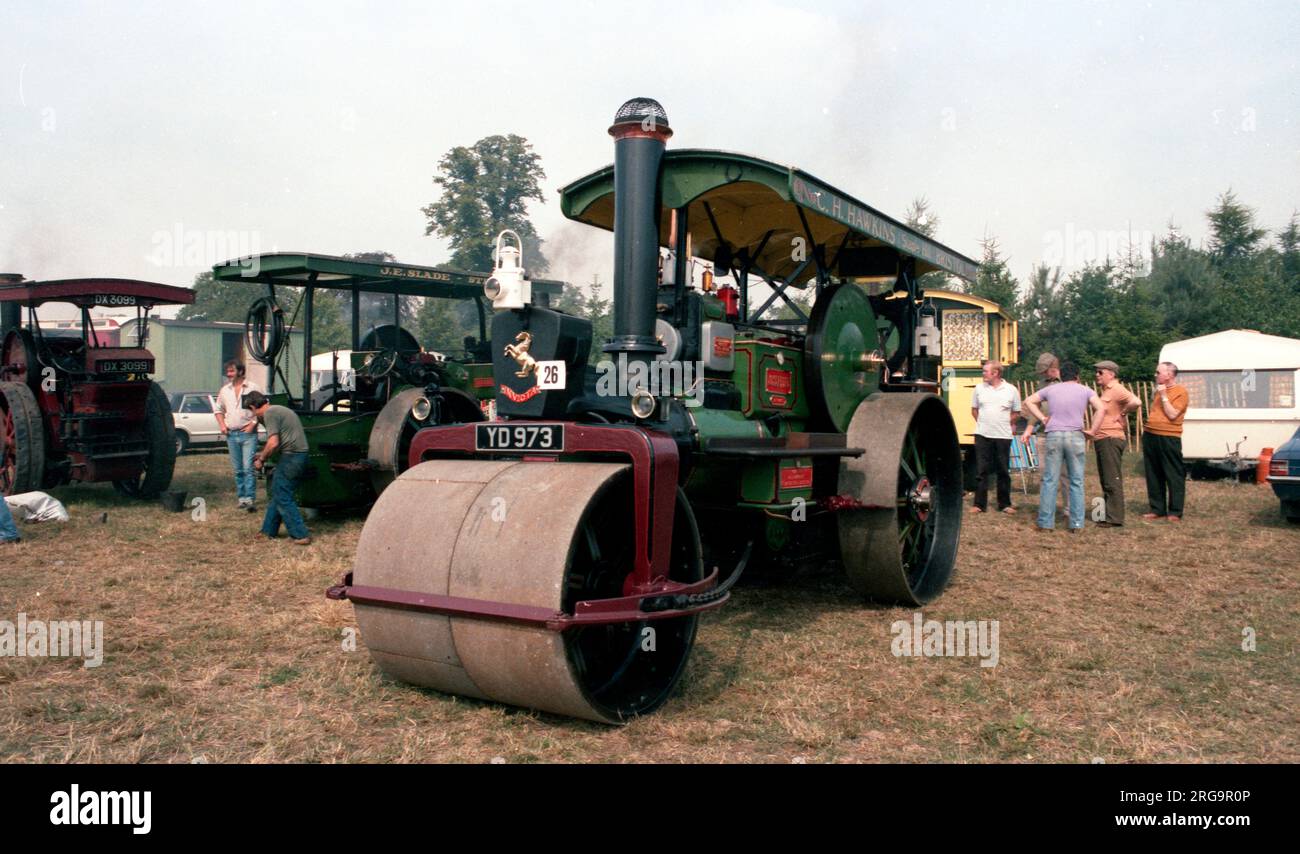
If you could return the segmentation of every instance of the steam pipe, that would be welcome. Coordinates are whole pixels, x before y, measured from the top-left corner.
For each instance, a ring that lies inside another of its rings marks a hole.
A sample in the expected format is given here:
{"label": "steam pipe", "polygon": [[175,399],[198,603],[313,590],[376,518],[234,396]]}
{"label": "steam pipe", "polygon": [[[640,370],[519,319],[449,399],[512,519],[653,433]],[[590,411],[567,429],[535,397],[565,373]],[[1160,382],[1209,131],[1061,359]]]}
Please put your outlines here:
{"label": "steam pipe", "polygon": [[636,98],[622,104],[608,133],[615,139],[615,193],[613,311],[614,337],[602,350],[612,354],[625,353],[628,358],[646,360],[666,350],[654,337],[657,302],[660,198],[659,175],[667,140],[672,134],[665,111],[659,103],[650,98]]}

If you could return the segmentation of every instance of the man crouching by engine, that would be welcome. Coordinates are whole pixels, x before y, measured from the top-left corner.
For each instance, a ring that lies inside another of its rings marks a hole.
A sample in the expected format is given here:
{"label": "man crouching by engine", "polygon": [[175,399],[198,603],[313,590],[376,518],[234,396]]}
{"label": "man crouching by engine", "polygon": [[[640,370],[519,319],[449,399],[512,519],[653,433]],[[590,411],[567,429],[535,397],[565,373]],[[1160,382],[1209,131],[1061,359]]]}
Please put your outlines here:
{"label": "man crouching by engine", "polygon": [[289,535],[297,545],[309,545],[312,541],[295,498],[295,490],[306,471],[308,459],[308,445],[302,423],[296,414],[286,407],[270,404],[264,394],[255,391],[247,394],[245,400],[247,407],[266,426],[267,440],[264,447],[254,458],[254,467],[260,471],[269,457],[278,450],[280,457],[272,480],[271,495],[260,534],[268,538],[277,538],[282,520]]}

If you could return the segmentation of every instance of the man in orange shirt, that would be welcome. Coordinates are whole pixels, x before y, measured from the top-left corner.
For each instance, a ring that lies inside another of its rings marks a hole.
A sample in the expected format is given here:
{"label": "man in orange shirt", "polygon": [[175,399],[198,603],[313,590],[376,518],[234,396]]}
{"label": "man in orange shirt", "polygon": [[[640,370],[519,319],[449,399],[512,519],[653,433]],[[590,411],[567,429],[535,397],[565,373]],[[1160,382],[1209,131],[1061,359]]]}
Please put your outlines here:
{"label": "man in orange shirt", "polygon": [[1143,435],[1143,455],[1150,512],[1143,514],[1143,519],[1154,520],[1166,517],[1171,522],[1180,521],[1183,514],[1185,491],[1185,468],[1181,446],[1182,425],[1189,401],[1187,389],[1177,383],[1177,366],[1168,362],[1162,362],[1157,365],[1155,376],[1157,384]]}
{"label": "man in orange shirt", "polygon": [[1097,388],[1103,408],[1101,415],[1084,434],[1093,439],[1104,502],[1105,519],[1097,522],[1098,527],[1118,527],[1124,524],[1124,504],[1122,458],[1126,445],[1126,414],[1140,408],[1140,400],[1118,382],[1117,376],[1119,367],[1114,361],[1105,360],[1095,364]]}

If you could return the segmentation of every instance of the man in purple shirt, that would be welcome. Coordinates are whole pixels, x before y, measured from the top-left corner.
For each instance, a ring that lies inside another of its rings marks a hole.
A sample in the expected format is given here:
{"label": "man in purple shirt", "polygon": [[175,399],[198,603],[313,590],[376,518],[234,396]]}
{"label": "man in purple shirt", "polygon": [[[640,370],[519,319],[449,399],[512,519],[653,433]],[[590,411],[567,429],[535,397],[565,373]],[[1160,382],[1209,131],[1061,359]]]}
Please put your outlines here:
{"label": "man in purple shirt", "polygon": [[[1075,534],[1084,527],[1084,469],[1087,443],[1083,430],[1084,415],[1090,405],[1099,419],[1103,404],[1094,391],[1078,382],[1078,367],[1069,361],[1060,365],[1061,382],[1044,387],[1024,401],[1024,408],[1045,426],[1046,448],[1043,460],[1037,526],[1040,531],[1052,531],[1055,525],[1056,505],[1061,466],[1064,461],[1069,481],[1068,495],[1069,515],[1068,530]],[[1046,401],[1052,414],[1046,416],[1037,404]],[[1032,434],[1032,427],[1025,429],[1023,440],[1028,442]]]}

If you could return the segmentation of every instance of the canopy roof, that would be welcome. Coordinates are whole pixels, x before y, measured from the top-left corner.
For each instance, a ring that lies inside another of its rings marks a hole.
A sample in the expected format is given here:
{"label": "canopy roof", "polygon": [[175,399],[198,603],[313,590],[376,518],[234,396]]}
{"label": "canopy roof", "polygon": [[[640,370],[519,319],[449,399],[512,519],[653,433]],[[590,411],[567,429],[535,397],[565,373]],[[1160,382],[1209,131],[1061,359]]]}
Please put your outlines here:
{"label": "canopy roof", "polygon": [[[219,280],[303,287],[312,284],[320,288],[351,290],[355,287],[367,293],[466,299],[483,296],[483,284],[491,275],[484,273],[470,273],[444,268],[403,264],[396,262],[370,262],[324,255],[295,253],[268,253],[229,260],[214,266],[214,277]],[[549,280],[533,280],[533,291],[555,298],[561,294],[562,282]]]}
{"label": "canopy roof", "polygon": [[83,308],[102,307],[130,307],[194,303],[194,293],[190,289],[137,280],[110,278],[85,278],[44,281],[23,281],[0,284],[0,302],[19,302],[32,306],[38,306],[47,302],[68,302]]}
{"label": "canopy roof", "polygon": [[1171,362],[1181,371],[1300,369],[1300,340],[1260,333],[1256,331],[1235,329],[1167,344],[1161,349],[1160,360]]}
{"label": "canopy roof", "polygon": [[[735,255],[743,250],[768,275],[786,278],[799,269],[796,237],[802,240],[810,255],[814,246],[824,246],[826,265],[833,275],[850,275],[841,265],[844,248],[879,250],[870,263],[908,258],[916,259],[916,275],[942,270],[966,280],[975,279],[977,263],[802,171],[742,154],[704,149],[670,149],[665,155],[661,177],[663,212],[660,225],[660,245],[669,246],[672,209],[686,207],[692,254],[711,259],[724,241]],[[612,231],[614,212],[614,170],[612,164],[561,188],[561,209],[566,217]]]}
{"label": "canopy roof", "polygon": [[997,303],[987,299],[973,295],[959,292],[936,289],[925,289],[922,296],[941,302],[950,302],[972,306],[982,309],[985,314],[996,314],[1006,320],[1014,320],[1006,310]]}

